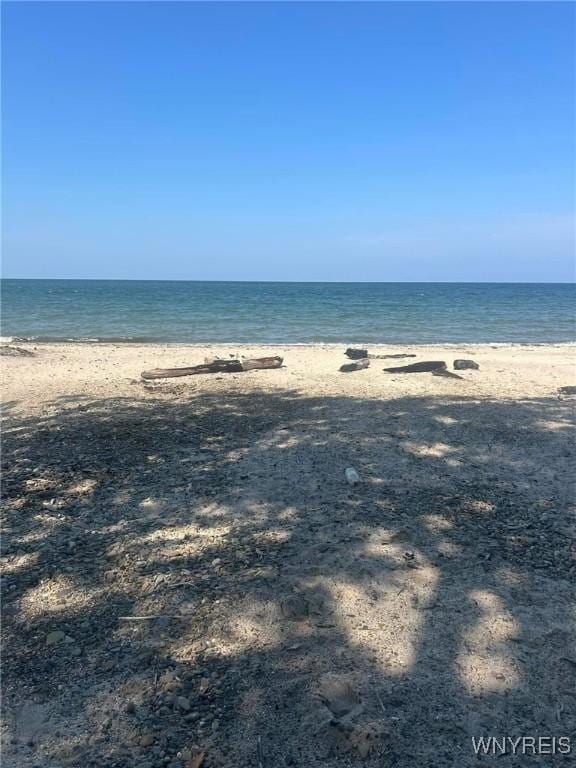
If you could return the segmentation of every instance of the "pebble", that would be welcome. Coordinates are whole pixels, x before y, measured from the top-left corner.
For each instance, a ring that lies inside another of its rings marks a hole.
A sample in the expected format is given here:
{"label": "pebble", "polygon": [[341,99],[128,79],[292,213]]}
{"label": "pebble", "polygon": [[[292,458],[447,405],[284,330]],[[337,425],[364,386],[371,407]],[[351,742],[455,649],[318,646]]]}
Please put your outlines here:
{"label": "pebble", "polygon": [[51,646],[55,645],[61,642],[66,636],[64,632],[59,630],[55,630],[47,634],[45,642],[46,642],[46,645]]}
{"label": "pebble", "polygon": [[179,696],[177,699],[177,703],[180,708],[187,711],[191,708],[190,702],[188,698],[184,696]]}
{"label": "pebble", "polygon": [[143,747],[148,747],[153,745],[154,741],[154,736],[151,734],[145,734],[141,737],[140,741],[140,745]]}

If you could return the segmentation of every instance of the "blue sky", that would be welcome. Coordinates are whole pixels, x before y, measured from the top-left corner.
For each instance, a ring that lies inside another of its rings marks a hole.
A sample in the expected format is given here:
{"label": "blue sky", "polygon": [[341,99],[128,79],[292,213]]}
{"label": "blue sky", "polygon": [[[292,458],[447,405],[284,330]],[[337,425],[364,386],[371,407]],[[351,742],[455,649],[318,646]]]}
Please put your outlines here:
{"label": "blue sky", "polygon": [[574,6],[570,3],[7,3],[3,3],[4,277],[316,280],[566,281],[574,278]]}

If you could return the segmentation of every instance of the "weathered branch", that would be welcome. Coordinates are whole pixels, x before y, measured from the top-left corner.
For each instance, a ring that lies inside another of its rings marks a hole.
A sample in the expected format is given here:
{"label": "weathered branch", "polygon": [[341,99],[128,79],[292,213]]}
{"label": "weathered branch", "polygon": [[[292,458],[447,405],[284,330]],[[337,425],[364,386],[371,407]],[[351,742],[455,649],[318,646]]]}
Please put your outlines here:
{"label": "weathered branch", "polygon": [[144,371],[141,375],[143,379],[150,379],[167,378],[194,375],[216,373],[233,373],[257,369],[269,369],[280,368],[283,362],[283,358],[276,356],[253,359],[246,359],[241,361],[237,359],[227,360],[223,360],[217,359],[207,363],[190,367],[167,369],[155,369],[148,371]]}

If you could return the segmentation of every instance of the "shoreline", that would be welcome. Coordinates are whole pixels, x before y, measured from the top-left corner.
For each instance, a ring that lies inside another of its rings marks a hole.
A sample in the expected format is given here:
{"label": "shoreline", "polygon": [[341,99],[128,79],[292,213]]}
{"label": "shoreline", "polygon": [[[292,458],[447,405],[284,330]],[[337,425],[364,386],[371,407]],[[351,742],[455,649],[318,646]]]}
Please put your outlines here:
{"label": "shoreline", "polygon": [[98,346],[114,345],[125,346],[162,346],[204,348],[209,346],[260,347],[264,348],[277,346],[298,348],[303,347],[344,348],[351,347],[367,348],[406,347],[443,347],[447,348],[470,347],[489,347],[493,348],[508,347],[576,347],[576,339],[567,341],[462,341],[454,342],[432,341],[381,341],[377,342],[365,341],[306,341],[302,342],[270,341],[265,342],[240,340],[236,341],[196,341],[146,340],[126,338],[68,338],[0,336],[0,345],[76,345],[83,346],[87,345]]}
{"label": "shoreline", "polygon": [[[342,397],[372,399],[378,401],[407,397],[472,397],[477,399],[516,400],[533,397],[556,397],[560,387],[575,384],[576,343],[519,345],[515,344],[369,344],[361,346],[374,355],[406,353],[415,356],[408,359],[372,359],[367,369],[350,373],[340,373],[340,366],[350,361],[344,354],[347,344],[210,344],[70,343],[14,343],[33,354],[3,356],[3,400],[14,403],[19,411],[37,412],[47,407],[54,409],[80,398],[135,398],[155,392],[219,393],[223,398],[232,393],[253,393],[263,397],[270,393],[298,391],[301,396],[327,398]],[[160,379],[144,387],[141,372],[157,368],[183,368],[203,363],[205,357],[265,357],[272,353],[283,357],[283,366],[278,369]],[[481,368],[477,371],[463,371],[460,380],[434,377],[426,373],[405,374],[384,372],[385,368],[409,363],[443,359],[451,371],[456,358],[473,358]]]}

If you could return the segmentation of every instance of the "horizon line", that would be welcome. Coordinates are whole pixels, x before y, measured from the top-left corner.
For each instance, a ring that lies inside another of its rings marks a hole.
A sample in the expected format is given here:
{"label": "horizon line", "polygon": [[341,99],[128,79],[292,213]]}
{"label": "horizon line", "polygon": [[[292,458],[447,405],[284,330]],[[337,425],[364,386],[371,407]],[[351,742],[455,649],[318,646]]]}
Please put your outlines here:
{"label": "horizon line", "polygon": [[208,283],[259,283],[282,284],[399,284],[403,285],[414,284],[429,284],[433,285],[446,284],[481,284],[504,285],[576,285],[576,276],[573,280],[561,281],[533,280],[282,280],[260,279],[238,280],[212,279],[174,278],[120,278],[98,277],[8,277],[0,276],[0,282],[9,280],[30,281],[75,281],[94,282],[98,281],[105,282],[185,282]]}

